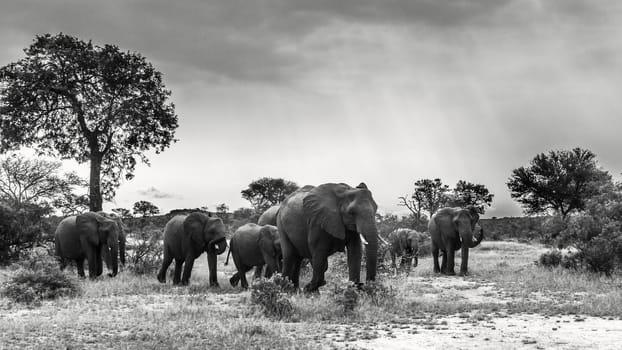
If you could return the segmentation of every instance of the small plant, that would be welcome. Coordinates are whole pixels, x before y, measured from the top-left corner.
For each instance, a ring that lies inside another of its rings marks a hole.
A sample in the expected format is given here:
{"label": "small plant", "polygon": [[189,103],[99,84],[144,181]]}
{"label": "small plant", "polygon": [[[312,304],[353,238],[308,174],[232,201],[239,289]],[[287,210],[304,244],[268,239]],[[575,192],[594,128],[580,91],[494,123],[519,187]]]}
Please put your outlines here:
{"label": "small plant", "polygon": [[286,292],[294,287],[291,282],[280,274],[275,274],[269,279],[261,279],[255,282],[251,286],[251,302],[262,307],[264,314],[269,317],[276,317],[279,319],[287,318],[293,315],[294,308],[290,301],[286,296]]}
{"label": "small plant", "polygon": [[393,305],[396,300],[397,291],[391,286],[388,287],[381,283],[376,281],[369,281],[360,287],[362,291],[362,296],[370,301],[374,306],[378,306]]}
{"label": "small plant", "polygon": [[617,255],[619,252],[614,241],[599,236],[594,238],[582,249],[581,254],[584,261],[589,271],[599,273],[603,273],[609,277],[616,267],[616,259],[620,259]]}
{"label": "small plant", "polygon": [[46,300],[55,299],[59,297],[67,296],[71,297],[80,294],[81,290],[76,279],[61,271],[55,258],[49,255],[45,250],[37,249],[33,249],[27,253],[25,258],[17,264],[17,269],[9,279],[2,291],[3,295],[15,302],[36,306],[40,305],[42,300]]}
{"label": "small plant", "polygon": [[537,265],[549,268],[553,268],[559,266],[562,260],[562,254],[559,250],[555,249],[553,249],[548,252],[541,254],[537,263]]}
{"label": "small plant", "polygon": [[335,293],[335,303],[341,307],[344,314],[349,315],[353,313],[355,308],[358,306],[359,299],[359,295],[357,291],[357,285],[351,284],[345,288],[335,286],[334,295]]}
{"label": "small plant", "polygon": [[583,254],[580,252],[573,252],[562,256],[561,265],[563,268],[568,269],[577,270],[582,266],[583,258]]}
{"label": "small plant", "polygon": [[155,227],[151,226],[144,227],[135,236],[135,238],[128,239],[127,249],[128,255],[128,269],[132,272],[139,275],[156,273],[162,264],[163,245],[161,235],[161,231]]}

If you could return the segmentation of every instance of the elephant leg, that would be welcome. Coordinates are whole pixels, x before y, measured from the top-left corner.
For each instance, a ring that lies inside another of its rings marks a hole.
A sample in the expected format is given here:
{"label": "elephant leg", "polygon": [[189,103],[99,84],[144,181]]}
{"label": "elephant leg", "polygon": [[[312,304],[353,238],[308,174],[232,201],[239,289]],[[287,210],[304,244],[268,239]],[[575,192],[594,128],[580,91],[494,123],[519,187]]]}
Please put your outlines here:
{"label": "elephant leg", "polygon": [[82,278],[85,278],[84,265],[84,258],[80,258],[75,260],[76,261],[76,265],[78,276]]}
{"label": "elephant leg", "polygon": [[240,279],[240,273],[238,270],[229,280],[230,284],[234,287],[237,286],[238,283]]}
{"label": "elephant leg", "polygon": [[168,269],[173,260],[172,256],[165,251],[162,266],[157,276],[158,281],[161,283],[165,283],[166,281],[166,272]]}
{"label": "elephant leg", "polygon": [[174,285],[178,285],[179,284],[181,279],[182,267],[184,263],[184,261],[180,259],[175,259],[175,266],[173,278],[173,283]]}
{"label": "elephant leg", "polygon": [[[186,257],[186,260],[184,261],[183,272],[181,280],[181,284],[183,285],[187,285],[189,284],[189,280],[191,276],[192,270],[194,263],[194,258],[190,257]],[[210,278],[211,280],[211,276],[210,274]]]}
{"label": "elephant leg", "polygon": [[[210,287],[219,287],[219,285],[217,279],[217,256],[215,252],[208,252],[207,255],[208,266],[209,272],[209,283]],[[245,280],[245,275],[244,278]]]}
{"label": "elephant leg", "polygon": [[328,266],[328,250],[317,247],[313,254],[311,262],[313,269],[313,276],[310,282],[305,286],[304,290],[307,292],[316,292],[321,285],[325,284],[324,277],[325,272]]}
{"label": "elephant leg", "polygon": [[413,267],[417,267],[418,265],[418,256],[415,256],[414,259],[414,263]]}
{"label": "elephant leg", "polygon": [[261,278],[264,266],[265,265],[258,265],[255,267],[254,278],[254,279],[258,279]]}
{"label": "elephant leg", "polygon": [[441,256],[442,261],[441,266],[441,273],[446,274],[447,272],[447,255],[446,251],[442,251],[441,253],[442,257]]}
{"label": "elephant leg", "polygon": [[393,271],[395,276],[396,275],[397,275],[396,255],[392,251],[391,256],[391,268]]}
{"label": "elephant leg", "polygon": [[402,260],[402,265],[403,265],[407,275],[410,273],[412,262],[412,257],[403,257]]}
{"label": "elephant leg", "polygon": [[292,263],[292,277],[290,278],[294,287],[294,288],[298,289],[299,287],[299,282],[301,267],[303,259],[300,257],[295,257],[294,261]]}
{"label": "elephant leg", "polygon": [[432,245],[432,254],[433,258],[434,272],[436,273],[440,273],[441,271],[438,260],[439,254],[439,249],[433,242]]}
{"label": "elephant leg", "polygon": [[99,249],[95,251],[96,259],[96,276],[101,276],[103,272],[103,262],[102,251],[103,250]]}

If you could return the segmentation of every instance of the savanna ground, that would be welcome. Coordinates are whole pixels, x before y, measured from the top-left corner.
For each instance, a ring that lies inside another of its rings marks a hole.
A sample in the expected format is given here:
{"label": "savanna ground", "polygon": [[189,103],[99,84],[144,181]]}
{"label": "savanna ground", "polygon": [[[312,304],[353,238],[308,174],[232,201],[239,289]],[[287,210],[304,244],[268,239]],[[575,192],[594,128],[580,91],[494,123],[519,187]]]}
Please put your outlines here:
{"label": "savanna ground", "polygon": [[[622,279],[620,274],[610,278],[593,274],[537,267],[534,262],[545,249],[540,246],[511,242],[484,242],[472,251],[469,277],[449,277],[432,274],[432,258],[423,258],[409,276],[381,273],[379,279],[388,289],[383,295],[362,295],[353,311],[347,313],[337,300],[343,293],[338,292],[347,278],[342,264],[343,255],[333,258],[327,274],[328,283],[318,295],[308,296],[301,294],[288,296],[294,307],[294,314],[282,320],[265,317],[258,306],[251,304],[251,292],[231,287],[227,281],[234,271],[233,263],[224,266],[225,254],[219,256],[218,275],[221,288],[208,288],[206,255],[197,260],[189,288],[157,283],[155,276],[135,276],[123,271],[118,277],[79,281],[84,293],[79,297],[45,301],[40,307],[29,308],[0,298],[0,349],[19,348],[52,349],[114,348],[123,349],[242,349],[246,348],[269,349],[287,348],[304,349],[420,349],[453,348],[508,349],[516,348],[539,349],[619,349],[622,342]],[[6,281],[9,272],[0,270],[0,282]]]}

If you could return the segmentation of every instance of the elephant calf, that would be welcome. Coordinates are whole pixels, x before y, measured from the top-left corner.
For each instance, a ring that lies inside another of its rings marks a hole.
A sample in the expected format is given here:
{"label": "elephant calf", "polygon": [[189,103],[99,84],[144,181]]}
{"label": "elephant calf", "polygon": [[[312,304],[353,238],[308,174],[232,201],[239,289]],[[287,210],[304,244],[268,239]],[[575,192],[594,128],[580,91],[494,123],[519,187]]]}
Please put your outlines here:
{"label": "elephant calf", "polygon": [[110,260],[110,264],[112,268],[112,276],[116,275],[118,271],[118,267],[119,227],[115,221],[93,212],[89,212],[75,216],[71,216],[66,218],[61,221],[55,231],[55,243],[56,253],[59,257],[61,261],[61,270],[65,268],[67,259],[76,261],[78,275],[84,278],[84,260],[87,259],[89,268],[89,278],[93,279],[102,274],[103,270],[102,261],[103,256]]}
{"label": "elephant calf", "polygon": [[401,256],[401,261],[400,268],[405,270],[408,274],[410,271],[413,260],[414,260],[414,267],[418,266],[418,256],[419,244],[418,244],[420,233],[411,229],[401,228],[393,231],[388,235],[389,248],[389,252],[391,256],[391,267],[397,275],[396,257]]}
{"label": "elephant calf", "polygon": [[[269,278],[274,272],[280,272],[280,268],[282,256],[279,234],[276,226],[270,225],[259,225],[250,223],[244,225],[237,229],[230,241],[230,248],[229,252],[233,257],[234,262],[238,271],[231,277],[230,282],[232,286],[236,286],[239,280],[244,289],[248,289],[248,283],[246,279],[246,272],[250,270],[253,266],[262,267],[265,263],[267,266],[265,276]],[[228,256],[226,264],[228,263],[229,254]]]}
{"label": "elephant calf", "polygon": [[[162,284],[166,282],[166,271],[174,259],[175,265],[173,284],[188,285],[194,262],[203,252],[207,252],[207,256],[209,271],[209,286],[218,286],[216,265],[217,255],[222,254],[227,246],[225,235],[225,227],[221,219],[216,217],[211,217],[204,213],[197,212],[187,215],[178,215],[170,219],[164,229],[164,256],[162,266],[157,277]],[[182,274],[182,264],[183,266],[183,277]]]}

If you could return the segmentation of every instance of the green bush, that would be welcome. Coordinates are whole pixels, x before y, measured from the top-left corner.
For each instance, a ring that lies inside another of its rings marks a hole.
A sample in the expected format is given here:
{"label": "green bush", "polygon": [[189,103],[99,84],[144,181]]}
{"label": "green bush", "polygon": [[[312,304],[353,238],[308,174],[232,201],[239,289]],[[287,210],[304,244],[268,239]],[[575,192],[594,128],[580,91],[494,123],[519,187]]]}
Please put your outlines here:
{"label": "green bush", "polygon": [[356,284],[350,284],[345,288],[335,285],[334,293],[335,299],[335,303],[340,307],[343,314],[348,315],[352,314],[358,305],[359,301],[359,296]]}
{"label": "green bush", "polygon": [[397,290],[390,286],[388,287],[380,282],[376,281],[368,281],[360,287],[362,292],[361,295],[363,299],[367,299],[372,305],[377,306],[390,306],[395,304],[396,300]]}
{"label": "green bush", "polygon": [[2,294],[14,302],[22,303],[35,306],[40,305],[41,301],[53,299],[66,296],[71,297],[81,294],[81,290],[77,280],[68,274],[60,271],[57,260],[53,257],[44,249],[34,249],[26,253],[25,258],[16,265],[17,269],[9,279],[2,290]]}
{"label": "green bush", "polygon": [[20,253],[42,243],[52,237],[45,237],[44,233],[50,231],[50,226],[48,222],[42,218],[50,212],[50,208],[40,206],[33,204],[24,205],[18,209],[14,209],[0,203],[0,264],[8,264],[16,261],[21,258]]}
{"label": "green bush", "polygon": [[128,238],[126,245],[126,250],[128,258],[128,262],[127,269],[133,273],[141,275],[146,274],[152,274],[158,271],[162,264],[163,254],[162,229],[149,225],[142,229],[135,234]]}
{"label": "green bush", "polygon": [[552,268],[556,267],[560,265],[562,260],[562,252],[556,249],[554,249],[540,255],[538,262],[538,265],[543,267]]}
{"label": "green bush", "polygon": [[286,294],[286,292],[293,289],[293,286],[291,282],[280,274],[275,274],[269,279],[263,279],[263,278],[253,282],[251,286],[251,302],[262,307],[264,314],[269,317],[275,317],[279,319],[287,318],[292,316],[294,312],[293,306]]}

